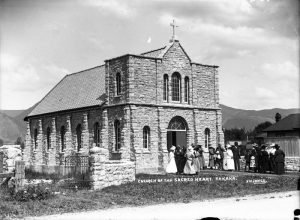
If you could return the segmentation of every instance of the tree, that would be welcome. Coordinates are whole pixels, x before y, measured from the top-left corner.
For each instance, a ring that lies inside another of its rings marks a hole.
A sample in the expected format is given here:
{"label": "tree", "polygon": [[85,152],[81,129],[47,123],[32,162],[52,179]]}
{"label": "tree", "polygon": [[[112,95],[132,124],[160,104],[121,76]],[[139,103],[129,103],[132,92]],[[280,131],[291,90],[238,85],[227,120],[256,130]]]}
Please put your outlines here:
{"label": "tree", "polygon": [[276,123],[281,120],[281,114],[277,113],[275,115],[275,119]]}
{"label": "tree", "polygon": [[248,132],[244,129],[246,128],[233,128],[231,129],[225,129],[224,134],[225,138],[225,142],[231,141],[235,140],[233,141],[240,141],[238,140],[242,141],[247,139]]}
{"label": "tree", "polygon": [[0,141],[0,146],[3,146],[4,142],[1,138]]}
{"label": "tree", "polygon": [[272,124],[271,122],[267,121],[264,122],[259,124],[250,132],[249,131],[249,135],[253,137],[253,138],[258,135],[265,129],[271,126]]}
{"label": "tree", "polygon": [[255,127],[253,131],[257,134],[261,133],[263,130],[271,126],[272,124],[271,122],[267,121],[264,122],[259,124]]}

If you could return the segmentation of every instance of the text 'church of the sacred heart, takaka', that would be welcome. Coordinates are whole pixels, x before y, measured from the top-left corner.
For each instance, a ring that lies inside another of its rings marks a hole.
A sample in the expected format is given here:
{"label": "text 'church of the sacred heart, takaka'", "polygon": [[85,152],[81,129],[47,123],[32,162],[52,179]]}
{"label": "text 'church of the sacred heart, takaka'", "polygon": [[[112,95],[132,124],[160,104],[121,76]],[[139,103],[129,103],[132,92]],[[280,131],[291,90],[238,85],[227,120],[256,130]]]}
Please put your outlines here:
{"label": "text 'church of the sacred heart, takaka'", "polygon": [[27,126],[26,144],[23,157],[26,165],[39,170],[43,167],[54,168],[60,165],[64,158],[70,155],[78,155],[87,156],[91,154],[91,149],[98,148],[103,150],[108,164],[114,161],[133,163],[135,173],[154,173],[163,172],[168,162],[168,150],[172,145],[188,146],[192,144],[200,144],[206,152],[209,146],[216,148],[219,143],[224,144],[224,138],[222,127],[222,116],[219,104],[219,89],[218,66],[201,64],[193,62],[173,33],[173,36],[168,45],[161,48],[140,54],[128,54],[105,60],[103,65],[67,75],[38,103],[26,118]]}

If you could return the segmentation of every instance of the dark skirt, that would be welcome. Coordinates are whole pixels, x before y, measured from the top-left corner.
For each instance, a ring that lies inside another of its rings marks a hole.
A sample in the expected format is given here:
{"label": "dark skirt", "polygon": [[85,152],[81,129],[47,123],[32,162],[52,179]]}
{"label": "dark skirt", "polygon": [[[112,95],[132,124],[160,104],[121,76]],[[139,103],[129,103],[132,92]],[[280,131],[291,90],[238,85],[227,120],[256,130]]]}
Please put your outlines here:
{"label": "dark skirt", "polygon": [[280,163],[276,163],[276,174],[278,174],[279,175],[284,173],[284,162],[278,162]]}

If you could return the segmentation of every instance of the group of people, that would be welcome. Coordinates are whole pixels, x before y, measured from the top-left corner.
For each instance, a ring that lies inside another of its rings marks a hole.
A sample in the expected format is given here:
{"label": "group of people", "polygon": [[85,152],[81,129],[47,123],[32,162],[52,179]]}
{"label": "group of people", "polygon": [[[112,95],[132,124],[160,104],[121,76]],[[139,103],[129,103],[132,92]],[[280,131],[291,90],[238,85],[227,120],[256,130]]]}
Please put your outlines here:
{"label": "group of people", "polygon": [[[201,145],[196,145],[192,145],[186,148],[181,146],[172,146],[169,151],[169,160],[166,169],[166,173],[175,174],[196,174],[205,168],[212,169],[227,170],[231,171],[233,170],[240,171],[241,168],[240,163],[241,156],[240,155],[240,150],[237,144],[232,145],[227,145],[223,148],[220,143],[216,149],[210,146],[208,149],[209,158],[207,166],[205,166],[205,161],[203,153],[204,152]],[[278,145],[272,145],[268,147],[264,144],[259,148],[255,143],[251,149],[247,149],[244,156],[245,162],[245,171],[250,172],[254,172],[267,173],[265,172],[280,174],[284,173],[284,165],[285,155]]]}
{"label": "group of people", "polygon": [[168,166],[167,164],[166,171],[167,173],[180,174],[191,174],[191,175],[199,173],[200,171],[204,169],[205,162],[204,161],[203,150],[200,144],[195,146],[193,145],[187,148],[180,146],[176,146],[178,147],[173,146],[170,148]]}
{"label": "group of people", "polygon": [[269,146],[263,145],[260,147],[256,146],[251,150],[246,150],[245,157],[246,165],[244,170],[249,171],[263,173],[270,172],[268,173],[282,174],[284,173],[285,155],[285,153],[281,150],[279,145],[275,144],[273,144]]}

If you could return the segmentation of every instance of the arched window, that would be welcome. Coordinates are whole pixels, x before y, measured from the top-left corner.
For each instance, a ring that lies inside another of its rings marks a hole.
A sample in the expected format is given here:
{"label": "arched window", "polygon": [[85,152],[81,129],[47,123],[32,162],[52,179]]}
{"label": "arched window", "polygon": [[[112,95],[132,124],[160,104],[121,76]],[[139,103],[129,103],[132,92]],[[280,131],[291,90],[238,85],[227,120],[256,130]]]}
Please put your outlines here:
{"label": "arched window", "polygon": [[211,129],[207,128],[205,130],[205,146],[207,149],[210,144],[210,130]]}
{"label": "arched window", "polygon": [[175,118],[171,118],[173,119],[169,122],[168,129],[173,130],[187,130],[187,126],[185,121],[182,117],[178,116],[173,117]]}
{"label": "arched window", "polygon": [[116,120],[114,124],[115,132],[115,151],[118,151],[121,147],[121,131],[120,124],[119,120]]}
{"label": "arched window", "polygon": [[37,142],[38,130],[36,129],[34,129],[34,146],[36,150],[37,148]]}
{"label": "arched window", "polygon": [[122,74],[118,73],[116,75],[116,95],[119,95],[121,92],[121,75]]}
{"label": "arched window", "polygon": [[181,97],[181,78],[179,73],[175,72],[174,74],[173,72],[172,79],[172,101],[180,101]]}
{"label": "arched window", "polygon": [[164,82],[163,87],[163,100],[168,101],[168,92],[169,88],[168,83],[168,76],[166,73],[163,78]]}
{"label": "arched window", "polygon": [[95,146],[100,146],[100,129],[99,124],[97,121],[94,125],[94,143],[97,145]]}
{"label": "arched window", "polygon": [[147,149],[149,148],[150,144],[150,128],[147,126],[146,125],[143,129],[143,147]]}
{"label": "arched window", "polygon": [[48,126],[46,135],[47,141],[47,150],[49,150],[51,146],[50,133],[51,135],[50,126],[49,128]]}
{"label": "arched window", "polygon": [[77,150],[79,151],[82,147],[82,128],[81,124],[78,124],[76,128],[77,142]]}
{"label": "arched window", "polygon": [[61,140],[61,151],[63,152],[64,151],[66,147],[65,146],[65,127],[63,126],[61,126],[60,134]]}
{"label": "arched window", "polygon": [[184,86],[185,91],[184,92],[184,96],[185,102],[189,102],[189,78],[187,77],[185,77],[185,82],[184,80],[185,88]]}

